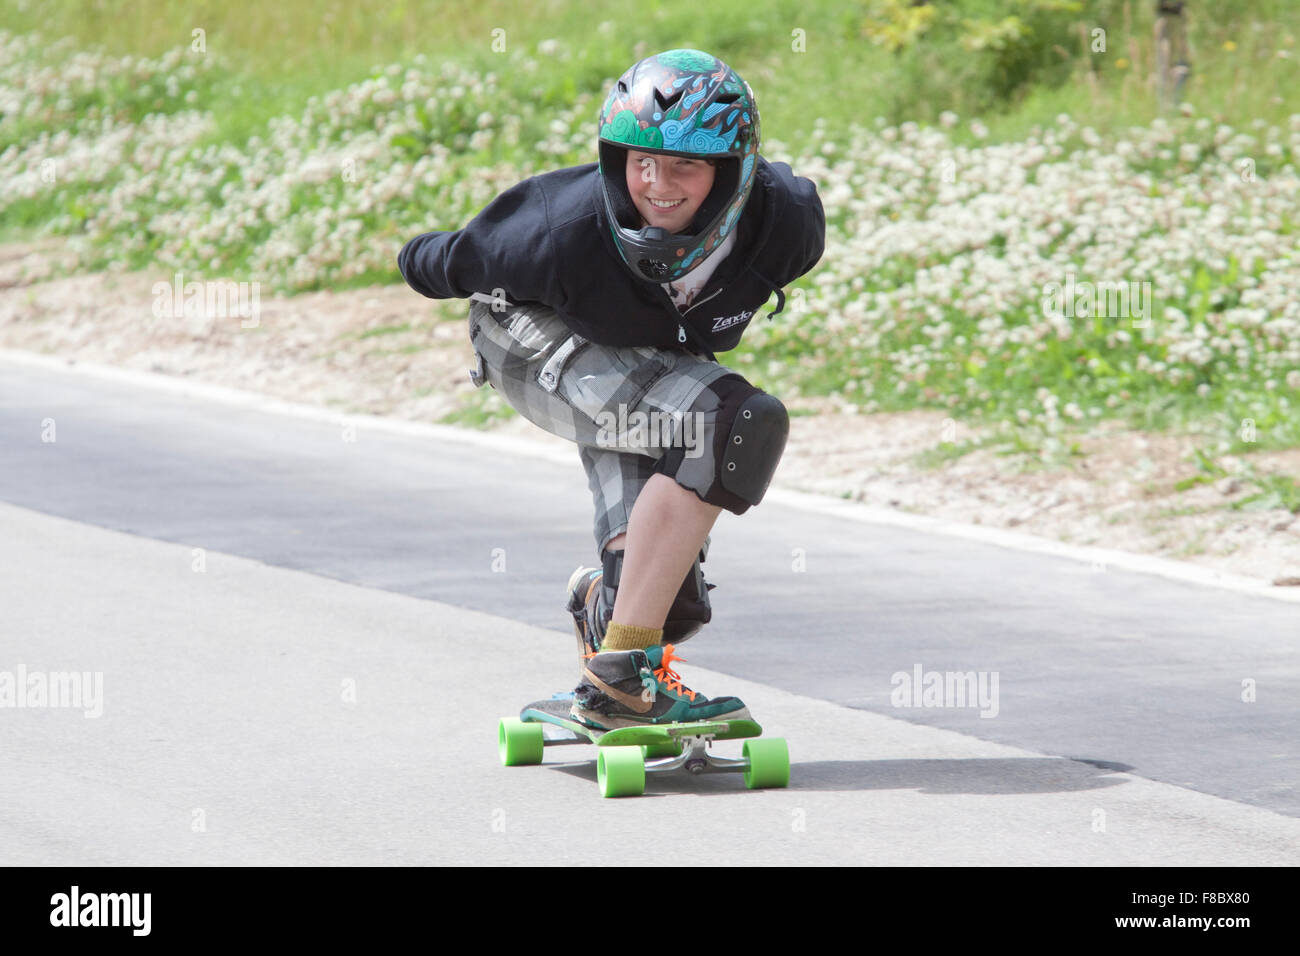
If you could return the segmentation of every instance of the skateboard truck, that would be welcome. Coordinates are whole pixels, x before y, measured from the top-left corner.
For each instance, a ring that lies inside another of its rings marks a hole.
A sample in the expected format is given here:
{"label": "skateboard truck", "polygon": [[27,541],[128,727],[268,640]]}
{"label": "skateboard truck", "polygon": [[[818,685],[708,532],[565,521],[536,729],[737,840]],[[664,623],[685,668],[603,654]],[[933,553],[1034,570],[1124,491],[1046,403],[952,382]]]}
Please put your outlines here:
{"label": "skateboard truck", "polygon": [[696,776],[708,770],[727,772],[743,772],[749,768],[750,764],[749,760],[721,757],[713,754],[710,749],[713,739],[712,734],[687,737],[683,752],[677,756],[646,760],[646,772],[672,771],[681,767]]}

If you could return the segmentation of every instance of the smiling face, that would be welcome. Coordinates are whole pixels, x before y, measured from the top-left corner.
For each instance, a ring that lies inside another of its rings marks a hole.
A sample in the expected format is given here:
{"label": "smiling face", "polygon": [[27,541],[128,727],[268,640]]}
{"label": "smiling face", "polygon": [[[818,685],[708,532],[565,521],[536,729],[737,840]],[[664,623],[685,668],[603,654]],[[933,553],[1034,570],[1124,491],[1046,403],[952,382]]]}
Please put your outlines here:
{"label": "smiling face", "polygon": [[714,182],[715,166],[707,160],[656,154],[628,150],[626,172],[627,188],[644,225],[660,227],[671,233],[682,233],[688,228],[700,206],[710,193]]}

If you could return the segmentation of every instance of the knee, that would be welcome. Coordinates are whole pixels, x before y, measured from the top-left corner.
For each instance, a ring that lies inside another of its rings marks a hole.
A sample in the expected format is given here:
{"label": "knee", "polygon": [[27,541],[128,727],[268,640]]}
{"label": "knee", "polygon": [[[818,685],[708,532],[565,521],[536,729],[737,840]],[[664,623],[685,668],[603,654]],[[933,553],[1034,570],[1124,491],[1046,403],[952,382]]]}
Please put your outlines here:
{"label": "knee", "polygon": [[704,429],[694,457],[681,441],[666,451],[657,462],[656,470],[673,478],[682,486],[692,490],[704,501],[738,514],[761,502],[782,456],[789,432],[789,414],[780,400],[733,374],[722,377],[707,387],[690,412],[712,422]]}

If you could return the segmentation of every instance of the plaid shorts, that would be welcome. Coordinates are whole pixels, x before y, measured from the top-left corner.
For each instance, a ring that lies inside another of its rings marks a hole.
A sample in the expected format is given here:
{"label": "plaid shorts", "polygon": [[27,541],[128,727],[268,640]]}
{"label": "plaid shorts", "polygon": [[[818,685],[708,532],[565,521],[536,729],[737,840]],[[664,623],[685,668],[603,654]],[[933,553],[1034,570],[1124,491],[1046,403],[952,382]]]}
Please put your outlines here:
{"label": "plaid shorts", "polygon": [[723,376],[738,373],[692,352],[645,347],[612,347],[595,344],[570,331],[553,309],[538,305],[514,305],[495,313],[487,303],[474,300],[469,311],[469,335],[479,364],[470,374],[476,386],[491,384],[520,415],[549,432],[576,443],[596,507],[594,529],[598,555],[626,527],[634,502],[669,445],[663,439],[667,429],[636,429],[636,421],[666,423],[689,413],[708,385]]}

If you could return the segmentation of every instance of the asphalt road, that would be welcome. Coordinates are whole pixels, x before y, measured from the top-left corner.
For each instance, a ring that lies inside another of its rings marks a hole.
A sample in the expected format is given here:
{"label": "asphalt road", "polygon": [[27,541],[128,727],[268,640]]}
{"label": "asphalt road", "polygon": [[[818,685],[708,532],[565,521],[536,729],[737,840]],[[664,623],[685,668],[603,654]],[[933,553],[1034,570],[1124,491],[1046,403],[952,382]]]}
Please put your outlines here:
{"label": "asphalt road", "polygon": [[[0,706],[0,806],[0,863],[579,862],[626,839],[629,823],[661,829],[664,809],[703,858],[740,863],[1299,863],[1300,605],[796,507],[779,495],[740,518],[723,513],[706,564],[716,619],[682,649],[687,683],[706,694],[740,694],[770,733],[789,738],[794,766],[791,789],[748,794],[737,777],[653,780],[641,801],[600,801],[582,748],[563,748],[540,767],[500,768],[493,743],[496,717],[572,684],[577,662],[560,592],[574,565],[594,562],[589,492],[575,451],[568,464],[450,439],[439,429],[397,431],[176,394],[138,384],[0,360],[0,554],[6,612],[0,623],[0,675],[70,671],[102,675],[101,710]],[[976,674],[984,700],[899,695],[915,675]]]}

